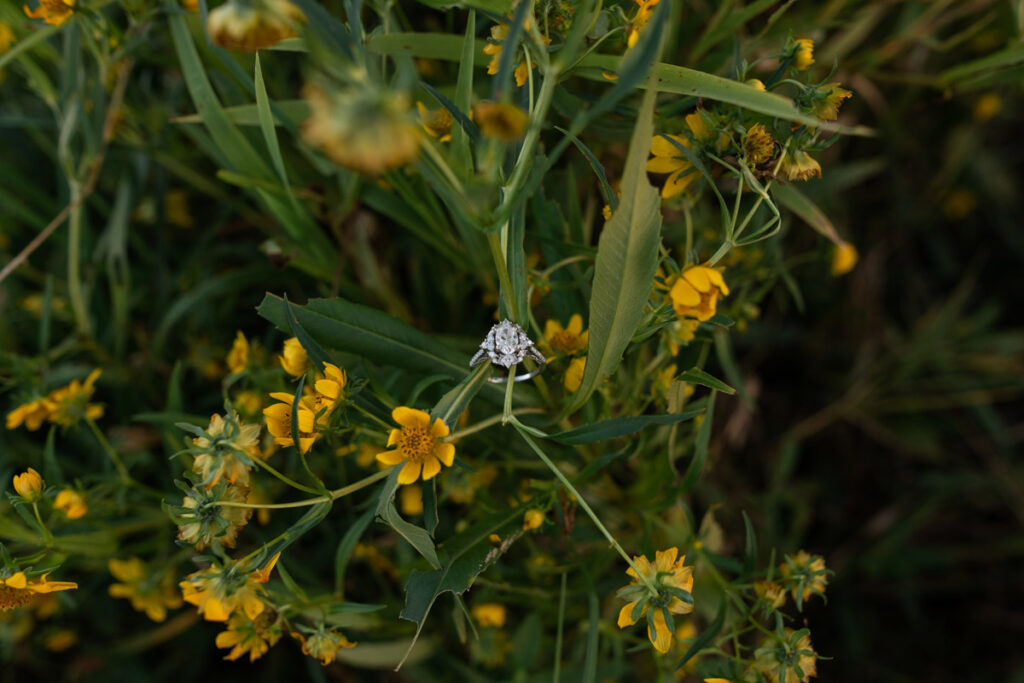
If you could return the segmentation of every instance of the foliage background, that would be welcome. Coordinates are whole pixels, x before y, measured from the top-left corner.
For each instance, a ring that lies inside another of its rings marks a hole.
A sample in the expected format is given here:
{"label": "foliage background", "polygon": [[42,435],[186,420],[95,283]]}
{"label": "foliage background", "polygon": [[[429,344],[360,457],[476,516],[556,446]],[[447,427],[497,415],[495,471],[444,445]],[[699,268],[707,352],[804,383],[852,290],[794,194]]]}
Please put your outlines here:
{"label": "foliage background", "polygon": [[[1021,458],[1024,337],[1020,280],[1024,243],[1020,226],[1022,173],[1021,57],[1007,69],[961,74],[950,70],[1008,45],[1021,53],[1020,2],[850,2],[792,3],[770,33],[814,36],[819,65],[838,59],[838,79],[856,92],[841,119],[877,128],[878,138],[843,137],[827,152],[824,177],[805,188],[861,252],[860,266],[844,280],[829,277],[821,238],[794,219],[782,237],[793,265],[762,305],[760,317],[732,339],[751,406],[734,397],[720,403],[712,449],[713,466],[693,504],[698,511],[722,501],[721,522],[733,544],[742,538],[741,508],[751,515],[763,546],[819,551],[834,571],[826,605],[815,603],[806,611],[818,652],[835,659],[818,663],[821,681],[1024,680],[1024,662],[1016,645],[1023,635],[1024,575],[1018,569],[1024,550],[1024,489]],[[113,314],[97,332],[95,354],[105,360],[104,398],[112,415],[163,409],[171,386],[183,410],[199,415],[220,409],[219,394],[201,369],[222,356],[237,328],[275,349],[279,338],[253,311],[264,291],[287,292],[294,301],[337,291],[398,315],[435,334],[490,324],[477,289],[436,293],[431,279],[438,257],[372,209],[332,223],[337,241],[350,246],[341,275],[330,288],[268,257],[261,245],[276,229],[210,163],[201,130],[169,120],[194,110],[178,69],[166,24],[157,18],[136,58],[125,126],[111,150],[93,209],[108,213],[123,182],[138,201],[129,228],[113,243],[95,226],[86,232],[90,282],[109,297]],[[282,646],[255,665],[221,664],[210,627],[154,631],[144,617],[105,597],[105,580],[100,571],[80,588],[91,595],[87,610],[72,614],[80,645],[58,656],[36,647],[7,652],[3,680],[137,680],[274,680],[303,668],[312,680],[343,677]],[[0,197],[4,261],[18,251],[67,199],[65,185],[54,171],[54,128],[45,103],[28,92],[34,69],[19,61],[0,85]],[[0,339],[5,350],[31,351],[40,321],[21,302],[65,269],[66,233],[59,230],[0,291]],[[715,3],[693,1],[675,42],[679,63],[719,70],[732,48],[726,42],[689,63],[696,35],[722,18]],[[114,436],[133,458],[163,466],[163,432],[136,423]],[[294,95],[299,66],[287,53],[275,53],[267,75],[270,92]],[[451,680],[459,654],[439,654],[435,668],[413,667],[379,680]],[[212,79],[227,103],[248,97],[217,55],[203,54]],[[453,26],[454,16],[408,4],[409,21],[426,26]],[[24,434],[2,432],[3,471],[19,471],[6,455],[27,448]],[[185,190],[191,227],[168,213],[167,194]],[[96,449],[86,438],[62,445],[72,473],[75,454]],[[988,118],[978,102],[994,93],[1002,100],[998,112]],[[770,10],[742,25],[741,35],[757,35]],[[70,327],[70,313],[57,311],[53,328]],[[6,4],[0,17],[14,23],[25,21]],[[791,3],[723,3],[778,9]],[[40,51],[39,63],[60,62],[59,54]],[[319,529],[325,546],[341,529]]]}

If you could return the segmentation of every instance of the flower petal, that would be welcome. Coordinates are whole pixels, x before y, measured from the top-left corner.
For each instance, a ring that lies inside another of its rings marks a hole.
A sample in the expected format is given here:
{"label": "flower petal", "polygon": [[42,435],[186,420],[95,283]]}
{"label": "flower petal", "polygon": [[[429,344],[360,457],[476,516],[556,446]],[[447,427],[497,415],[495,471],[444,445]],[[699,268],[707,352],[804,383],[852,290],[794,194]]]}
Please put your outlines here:
{"label": "flower petal", "polygon": [[422,478],[425,480],[429,480],[438,474],[441,470],[441,464],[438,458],[433,456],[429,456],[423,461]]}
{"label": "flower petal", "polygon": [[430,435],[436,438],[435,439],[444,437],[449,435],[450,431],[446,423],[440,418],[436,418],[429,431]]}
{"label": "flower petal", "polygon": [[688,281],[680,278],[673,286],[670,292],[670,297],[677,306],[693,307],[698,305],[701,299],[700,294]]}
{"label": "flower petal", "polygon": [[[651,642],[658,651],[663,654],[667,652],[671,645],[672,637],[672,633],[668,628],[662,609],[656,609],[654,616],[655,637]],[[649,638],[651,633],[648,633]]]}
{"label": "flower petal", "polygon": [[673,157],[653,157],[647,161],[646,168],[647,172],[658,174],[665,174],[677,172],[690,166],[689,162],[682,159],[678,159]]}
{"label": "flower petal", "polygon": [[671,157],[682,156],[682,154],[675,145],[668,138],[686,147],[690,147],[690,143],[686,138],[676,135],[670,135],[666,136],[660,135],[655,135],[652,139],[651,153],[656,156],[661,157]]}
{"label": "flower petal", "polygon": [[430,425],[430,415],[424,411],[403,406],[398,406],[392,412],[392,419],[399,425],[412,428],[416,427],[427,429]]}
{"label": "flower petal", "polygon": [[637,622],[632,619],[632,613],[638,601],[633,601],[622,607],[619,614],[617,624],[620,629],[634,624]]}
{"label": "flower petal", "polygon": [[420,462],[408,461],[402,469],[398,477],[398,483],[404,485],[413,483],[418,480],[421,471],[422,465]]}
{"label": "flower petal", "polygon": [[583,326],[582,318],[580,314],[573,314],[570,319],[567,330],[577,337],[582,332]]}
{"label": "flower petal", "polygon": [[685,279],[696,289],[701,292],[709,292],[713,286],[707,273],[710,269],[699,266],[694,266],[683,271],[682,276]]}
{"label": "flower petal", "polygon": [[386,465],[392,466],[401,463],[406,459],[403,453],[396,449],[394,450],[386,450],[381,452],[376,455],[376,460]]}
{"label": "flower petal", "polygon": [[454,444],[439,442],[434,446],[433,453],[434,456],[447,466],[452,466],[453,464],[455,448]]}

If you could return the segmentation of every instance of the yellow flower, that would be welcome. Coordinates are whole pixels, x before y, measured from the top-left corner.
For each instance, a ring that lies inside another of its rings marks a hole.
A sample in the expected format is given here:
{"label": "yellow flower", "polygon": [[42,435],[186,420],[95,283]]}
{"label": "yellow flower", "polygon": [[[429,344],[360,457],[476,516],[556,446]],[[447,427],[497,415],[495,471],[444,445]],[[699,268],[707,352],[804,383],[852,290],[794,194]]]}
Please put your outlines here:
{"label": "yellow flower", "polygon": [[309,366],[309,362],[307,354],[303,346],[296,337],[292,337],[284,342],[282,352],[279,356],[279,360],[281,365],[287,373],[295,377],[299,377],[305,374]]}
{"label": "yellow flower", "polygon": [[525,530],[530,530],[538,528],[544,523],[544,515],[540,510],[534,509],[530,509],[525,513],[522,528]]}
{"label": "yellow flower", "polygon": [[[669,175],[662,188],[661,196],[666,199],[677,196],[683,192],[699,175],[690,163],[670,140],[661,135],[657,135],[652,138],[652,158],[647,161],[646,170],[651,173]],[[690,141],[685,137],[669,134],[668,138],[685,147],[691,147]]]}
{"label": "yellow flower", "polygon": [[478,126],[483,136],[506,142],[515,142],[522,137],[529,121],[527,113],[518,107],[512,104],[481,101],[473,108],[473,120]]}
{"label": "yellow flower", "polygon": [[345,371],[333,363],[324,363],[323,375],[317,374],[317,378],[314,384],[314,393],[313,403],[317,419],[318,425],[325,425],[327,419],[344,397],[344,391],[347,384],[347,375]]}
{"label": "yellow flower", "polygon": [[453,123],[453,119],[452,115],[446,108],[442,107],[437,110],[430,110],[421,102],[417,101],[416,105],[419,115],[420,123],[424,131],[432,137],[436,138],[441,142],[447,142],[451,140],[451,134]]}
{"label": "yellow flower", "polygon": [[300,639],[302,652],[319,660],[324,667],[330,664],[336,659],[338,650],[356,647],[356,643],[348,640],[343,634],[333,630],[327,631],[322,628],[307,638],[299,634],[294,634]]}
{"label": "yellow flower", "polygon": [[411,110],[408,97],[405,93],[393,92],[364,85],[357,85],[328,91],[319,85],[311,83],[303,90],[311,112],[302,129],[302,133],[307,142],[320,149],[337,164],[368,175],[377,175],[399,168],[416,159],[419,153],[422,132]]}
{"label": "yellow flower", "polygon": [[656,373],[652,381],[651,394],[655,396],[660,396],[665,394],[675,380],[678,373],[678,368],[676,364],[672,363]]}
{"label": "yellow flower", "polygon": [[976,100],[972,109],[972,113],[975,120],[981,123],[987,122],[999,113],[1002,109],[1002,100],[998,93],[990,92],[982,95]]}
{"label": "yellow flower", "polygon": [[207,29],[212,40],[223,47],[252,51],[268,48],[285,39],[297,36],[296,25],[304,21],[305,17],[299,8],[287,0],[258,0],[247,2],[229,1],[210,11],[207,20]]}
{"label": "yellow flower", "polygon": [[[279,402],[271,405],[263,410],[266,421],[267,430],[274,438],[274,443],[285,447],[294,445],[291,429],[293,395],[283,392],[274,392],[269,396]],[[307,453],[320,434],[316,431],[316,414],[311,403],[306,397],[300,401],[297,418],[299,442],[301,453]]]}
{"label": "yellow flower", "polygon": [[47,399],[51,406],[51,411],[48,417],[48,421],[68,427],[83,418],[95,420],[103,415],[104,410],[103,405],[88,403],[95,390],[95,383],[102,371],[97,368],[92,371],[86,379],[84,383],[74,380],[68,385],[51,392]]}
{"label": "yellow flower", "polygon": [[635,0],[638,6],[636,14],[632,20],[626,25],[627,45],[628,48],[633,48],[638,41],[640,31],[643,29],[650,19],[655,7],[659,2],[659,0]]}
{"label": "yellow flower", "polygon": [[222,502],[235,503],[248,503],[248,489],[243,486],[232,485],[223,481],[210,489],[201,487],[191,489],[184,498],[181,506],[173,508],[174,518],[178,525],[178,539],[193,546],[198,551],[202,551],[216,539],[223,547],[234,547],[240,530],[247,524],[254,509],[232,505],[221,505]]}
{"label": "yellow flower", "polygon": [[444,421],[437,417],[431,425],[430,415],[424,411],[401,406],[392,410],[392,418],[401,428],[391,430],[387,445],[396,447],[382,452],[376,456],[378,461],[390,466],[405,463],[398,477],[398,484],[411,484],[419,479],[428,480],[436,476],[441,470],[441,465],[452,466],[456,446],[439,440],[451,433]]}
{"label": "yellow flower", "polygon": [[233,404],[238,411],[244,415],[251,417],[260,414],[263,407],[263,397],[257,392],[249,390],[245,390],[239,392],[235,397]]}
{"label": "yellow flower", "polygon": [[686,268],[674,283],[669,293],[675,312],[681,317],[691,317],[703,322],[715,316],[718,296],[728,296],[729,290],[720,272],[710,267],[694,265]]}
{"label": "yellow flower", "polygon": [[755,124],[748,129],[744,137],[742,146],[748,160],[752,165],[757,166],[768,161],[775,155],[775,142],[765,126],[761,124]]}
{"label": "yellow flower", "polygon": [[9,25],[4,22],[0,21],[0,54],[5,53],[15,41],[15,36]]}
{"label": "yellow flower", "polygon": [[761,80],[756,78],[752,78],[745,81],[746,84],[761,92],[766,92],[766,86]]}
{"label": "yellow flower", "polygon": [[786,593],[782,586],[774,582],[766,581],[759,581],[754,584],[755,593],[759,599],[763,601],[773,609],[777,609],[783,606],[786,601]]}
{"label": "yellow flower", "polygon": [[823,120],[835,120],[838,116],[838,111],[844,100],[852,96],[851,91],[839,87],[840,83],[831,83],[816,89],[812,109],[813,115]]}
{"label": "yellow flower", "polygon": [[641,575],[658,588],[657,594],[653,594],[646,581],[631,567],[626,571],[634,580],[618,592],[617,596],[629,600],[620,611],[617,624],[621,629],[635,624],[644,614],[648,614],[648,636],[655,648],[664,655],[672,645],[673,631],[666,618],[670,614],[686,614],[693,610],[691,593],[693,584],[693,567],[684,567],[685,555],[677,559],[678,549],[673,547],[663,551],[657,551],[653,565],[645,556],[634,556],[633,561]]}
{"label": "yellow flower", "polygon": [[280,639],[282,632],[280,621],[275,613],[268,609],[260,613],[254,620],[243,613],[237,612],[231,615],[227,623],[227,630],[218,634],[215,641],[216,646],[223,649],[232,648],[224,659],[234,661],[248,653],[251,663],[263,655]]}
{"label": "yellow flower", "polygon": [[130,599],[133,609],[145,613],[154,622],[165,621],[168,609],[176,609],[182,605],[182,600],[175,590],[173,569],[151,571],[139,557],[132,557],[125,560],[111,558],[108,562],[109,571],[120,583],[111,584],[107,590],[112,597]]}
{"label": "yellow flower", "polygon": [[472,606],[471,614],[478,624],[480,626],[485,628],[490,627],[501,628],[505,625],[506,619],[506,610],[505,606],[497,603],[483,603]]}
{"label": "yellow flower", "polygon": [[[26,605],[34,601],[38,595],[51,593],[57,591],[77,589],[77,584],[73,582],[48,582],[47,574],[29,579],[23,570],[7,576],[0,575],[0,610],[5,611]],[[4,574],[8,570],[3,570]]]}
{"label": "yellow flower", "polygon": [[197,606],[199,614],[207,620],[225,622],[234,612],[242,612],[250,619],[254,619],[262,613],[266,607],[262,599],[265,591],[261,584],[266,581],[280,554],[274,556],[262,571],[246,573],[237,571],[237,567],[222,567],[214,566],[192,573],[180,584],[185,602]]}
{"label": "yellow flower", "polygon": [[88,511],[88,507],[82,495],[70,488],[65,488],[58,493],[54,502],[54,507],[58,509],[63,510],[68,519],[77,519],[86,515]]}
{"label": "yellow flower", "polygon": [[29,18],[38,19],[43,19],[47,24],[59,26],[66,22],[72,15],[75,5],[75,0],[40,0],[37,9],[33,11],[29,9],[27,5],[23,5],[23,10]]}
{"label": "yellow flower", "polygon": [[42,478],[34,468],[29,467],[26,471],[13,477],[13,486],[17,493],[28,502],[34,502],[40,499],[43,488],[43,482]]}
{"label": "yellow flower", "polygon": [[812,594],[824,595],[828,579],[824,558],[818,555],[812,555],[801,549],[795,556],[786,555],[785,560],[778,568],[781,576],[791,583],[791,593],[799,608],[802,609],[802,604],[810,598]]}
{"label": "yellow flower", "polygon": [[679,352],[681,346],[685,345],[694,340],[700,321],[696,319],[683,318],[677,320],[666,328],[666,341],[671,355],[676,356]]}
{"label": "yellow flower", "polygon": [[833,276],[840,276],[848,273],[855,267],[858,261],[858,251],[852,244],[844,241],[834,247],[830,271]]}
{"label": "yellow flower", "polygon": [[227,356],[226,362],[231,373],[233,374],[241,372],[245,369],[248,363],[249,353],[249,343],[244,335],[241,331],[237,331],[235,340]]}
{"label": "yellow flower", "polygon": [[563,378],[563,385],[568,392],[575,393],[579,388],[583,379],[586,363],[586,357],[578,357],[572,359],[567,369]]}
{"label": "yellow flower", "polygon": [[816,654],[812,647],[809,633],[804,629],[796,631],[790,628],[784,628],[784,639],[773,640],[765,639],[755,653],[754,669],[762,673],[769,683],[804,683],[816,675]]}
{"label": "yellow flower", "polygon": [[400,491],[400,508],[402,513],[409,516],[422,514],[424,509],[422,491],[422,487],[413,483],[412,485],[403,486]]}
{"label": "yellow flower", "polygon": [[236,413],[230,413],[226,419],[217,414],[213,415],[204,435],[193,439],[194,449],[202,451],[194,458],[192,467],[193,471],[201,475],[203,484],[208,488],[215,486],[222,478],[229,482],[247,486],[249,482],[250,459],[260,457],[259,442],[260,424],[243,424]]}
{"label": "yellow flower", "polygon": [[[503,43],[507,37],[509,27],[508,24],[496,24],[490,28],[491,37],[481,52],[491,57],[487,72],[490,76],[497,74],[503,49]],[[529,70],[525,58],[521,58],[514,71],[514,76],[517,87],[522,87],[526,82],[529,76]],[[531,25],[529,18],[524,21],[524,30],[529,32]]]}
{"label": "yellow flower", "polygon": [[570,356],[585,350],[588,344],[588,331],[584,331],[581,314],[572,314],[568,326],[564,328],[558,320],[550,319],[546,321],[543,334],[544,340],[543,345],[546,352],[550,353],[552,349]]}
{"label": "yellow flower", "polygon": [[795,47],[792,56],[792,65],[798,70],[805,70],[815,63],[813,56],[814,42],[810,39],[803,38],[795,40]]}
{"label": "yellow flower", "polygon": [[814,176],[821,177],[821,168],[819,163],[815,159],[805,152],[801,150],[795,150],[789,152],[783,160],[780,167],[779,172],[791,181],[798,180],[804,181]]}
{"label": "yellow flower", "polygon": [[15,429],[23,423],[31,431],[37,430],[50,415],[53,407],[51,403],[45,398],[40,398],[18,406],[6,416],[6,429]]}

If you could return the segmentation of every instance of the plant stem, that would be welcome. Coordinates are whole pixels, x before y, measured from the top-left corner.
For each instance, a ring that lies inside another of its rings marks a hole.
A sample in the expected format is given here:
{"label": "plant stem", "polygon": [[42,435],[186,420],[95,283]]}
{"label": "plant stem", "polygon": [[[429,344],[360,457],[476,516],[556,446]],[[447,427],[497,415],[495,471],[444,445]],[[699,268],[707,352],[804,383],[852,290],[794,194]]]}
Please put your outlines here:
{"label": "plant stem", "polygon": [[52,534],[43,522],[40,515],[37,502],[33,500],[32,505],[35,518],[38,524],[46,546],[52,548],[54,539]]}
{"label": "plant stem", "polygon": [[504,405],[502,417],[502,425],[506,424],[513,418],[511,405],[514,388],[514,380],[517,364],[514,362],[508,370],[508,376],[506,382],[506,388],[504,400]]}
{"label": "plant stem", "polygon": [[519,322],[520,316],[513,294],[504,251],[499,232],[487,233],[488,245],[497,270],[503,298],[508,312],[514,322]]}
{"label": "plant stem", "polygon": [[646,584],[649,589],[655,594],[659,592],[652,580],[640,571],[631,558],[607,529],[586,501],[564,474],[546,455],[529,436],[515,417],[509,419],[520,435],[575,499],[610,543],[634,571],[637,577]]}
{"label": "plant stem", "polygon": [[257,458],[252,458],[253,462],[284,483],[292,487],[307,493],[318,494],[319,490],[301,484],[291,479],[267,463],[263,459]]}
{"label": "plant stem", "polygon": [[80,268],[81,252],[81,239],[83,212],[83,207],[81,202],[82,192],[81,185],[76,181],[70,181],[70,205],[68,245],[68,293],[76,324],[77,331],[82,336],[87,338],[90,334],[90,328],[85,299],[82,289]]}
{"label": "plant stem", "polygon": [[388,476],[393,468],[389,467],[354,483],[328,492],[328,494],[308,499],[286,503],[270,504],[256,504],[225,501],[218,502],[217,506],[259,509],[282,509],[309,506],[324,502],[330,502],[358,491]]}
{"label": "plant stem", "polygon": [[120,476],[122,482],[130,484],[134,482],[116,451],[112,448],[108,441],[98,426],[92,418],[85,418],[85,419],[104,451],[108,454]]}
{"label": "plant stem", "polygon": [[[441,439],[444,442],[452,442],[474,433],[481,431],[503,420],[505,416],[503,415],[494,415],[479,422],[467,428],[453,433],[448,436]],[[511,412],[511,415],[517,415],[543,413],[544,408],[521,408]]]}

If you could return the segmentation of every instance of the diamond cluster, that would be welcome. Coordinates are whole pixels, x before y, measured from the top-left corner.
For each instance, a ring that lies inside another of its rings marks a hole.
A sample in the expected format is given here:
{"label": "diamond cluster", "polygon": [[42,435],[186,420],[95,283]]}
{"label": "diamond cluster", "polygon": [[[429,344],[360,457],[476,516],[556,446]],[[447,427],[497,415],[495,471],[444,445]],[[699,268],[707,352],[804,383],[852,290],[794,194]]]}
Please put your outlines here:
{"label": "diamond cluster", "polygon": [[470,365],[474,365],[483,360],[484,355],[489,358],[493,364],[508,368],[523,361],[528,356],[543,362],[543,356],[536,348],[523,329],[518,325],[508,320],[503,320],[493,326],[480,346],[480,350],[473,358]]}

